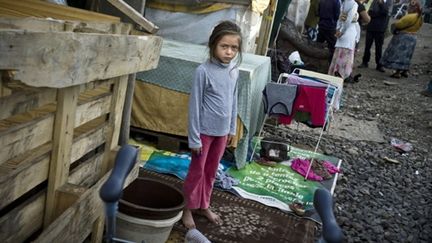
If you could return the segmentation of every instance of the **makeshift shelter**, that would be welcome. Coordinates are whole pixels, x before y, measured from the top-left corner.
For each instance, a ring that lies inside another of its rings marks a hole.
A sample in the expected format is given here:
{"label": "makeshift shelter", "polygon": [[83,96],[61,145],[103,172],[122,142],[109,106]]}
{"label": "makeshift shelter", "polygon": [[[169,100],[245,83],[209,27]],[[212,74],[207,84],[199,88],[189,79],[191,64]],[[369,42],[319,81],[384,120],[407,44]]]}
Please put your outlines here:
{"label": "makeshift shelter", "polygon": [[238,24],[242,30],[243,42],[243,49],[245,52],[254,53],[256,45],[255,43],[259,34],[264,10],[268,7],[270,0],[253,0],[231,1],[198,1],[186,1],[164,0],[152,0],[148,1],[145,13],[145,17],[160,27],[160,31],[158,34],[167,39],[202,45],[206,44],[213,27],[222,20],[230,20]]}

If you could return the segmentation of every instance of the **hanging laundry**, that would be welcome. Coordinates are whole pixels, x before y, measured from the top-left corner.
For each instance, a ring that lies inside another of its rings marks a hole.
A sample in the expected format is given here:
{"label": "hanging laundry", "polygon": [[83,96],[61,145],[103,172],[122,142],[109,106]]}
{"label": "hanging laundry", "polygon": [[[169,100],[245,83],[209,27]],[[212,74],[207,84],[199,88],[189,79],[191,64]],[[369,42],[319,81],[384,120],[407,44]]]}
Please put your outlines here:
{"label": "hanging laundry", "polygon": [[303,85],[310,86],[327,88],[328,86],[328,84],[323,82],[318,81],[320,80],[310,79],[305,77],[301,77],[297,75],[293,74],[288,74],[286,80],[288,84],[299,85]]}
{"label": "hanging laundry", "polygon": [[310,123],[315,126],[324,126],[326,119],[327,104],[326,101],[326,89],[319,87],[314,87],[302,85],[297,85],[297,96],[294,102],[291,115],[281,115],[279,118],[279,122],[283,124],[290,124],[293,117],[296,112],[306,112],[310,113],[311,118]]}
{"label": "hanging laundry", "polygon": [[276,83],[268,83],[265,88],[263,92],[263,96],[264,108],[265,112],[270,115],[276,114],[276,115],[280,114],[285,115],[291,115],[292,111],[293,103],[296,97],[297,89],[297,85],[286,84]]}

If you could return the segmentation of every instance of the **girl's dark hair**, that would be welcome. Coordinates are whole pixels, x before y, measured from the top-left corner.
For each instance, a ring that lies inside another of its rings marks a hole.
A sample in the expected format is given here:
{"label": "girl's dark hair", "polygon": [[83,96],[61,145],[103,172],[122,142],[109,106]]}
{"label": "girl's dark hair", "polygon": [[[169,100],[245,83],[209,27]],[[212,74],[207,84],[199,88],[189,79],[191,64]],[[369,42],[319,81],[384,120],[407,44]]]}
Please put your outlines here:
{"label": "girl's dark hair", "polygon": [[239,37],[239,42],[238,57],[236,66],[237,66],[241,63],[242,57],[242,40],[241,31],[240,27],[236,24],[230,21],[224,21],[220,23],[213,29],[212,33],[209,38],[208,44],[209,50],[209,54],[210,58],[214,58],[215,56],[215,52],[217,44],[221,39],[223,37],[226,35],[238,35]]}

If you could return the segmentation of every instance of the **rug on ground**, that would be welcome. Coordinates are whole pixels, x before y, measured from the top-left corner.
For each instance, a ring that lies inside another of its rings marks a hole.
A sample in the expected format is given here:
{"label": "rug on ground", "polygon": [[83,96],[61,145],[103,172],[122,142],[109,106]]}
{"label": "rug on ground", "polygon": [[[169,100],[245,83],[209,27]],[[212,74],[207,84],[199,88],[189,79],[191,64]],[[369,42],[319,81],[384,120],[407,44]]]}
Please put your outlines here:
{"label": "rug on ground", "polygon": [[[196,216],[195,221],[198,230],[204,234],[211,242],[236,243],[251,242],[249,243],[268,242],[276,243],[281,242],[314,242],[317,234],[317,224],[313,221],[301,218],[296,216],[251,200],[240,198],[229,193],[217,190],[213,190],[211,208],[215,212],[220,215],[223,222],[221,225],[215,225],[211,223],[205,218],[201,216]],[[157,179],[170,184],[180,189],[183,183],[181,179],[168,175],[164,175],[144,169],[140,169],[140,177]],[[186,233],[187,230],[180,221],[174,225],[174,230]]]}
{"label": "rug on ground", "polygon": [[[290,161],[284,161],[273,167],[261,165],[255,162],[251,162],[243,168],[238,170],[232,167],[227,170],[227,174],[240,181],[239,185],[233,187],[231,191],[244,198],[250,199],[264,204],[268,206],[275,207],[285,211],[291,211],[288,206],[292,202],[297,201],[304,204],[306,211],[305,217],[311,217],[319,222],[319,218],[315,214],[312,203],[315,190],[323,187],[333,192],[338,174],[334,175],[331,179],[319,182],[306,180],[299,174],[291,169],[289,165]],[[143,165],[145,169],[161,173],[170,174],[174,175],[183,180],[186,176],[190,162],[190,156],[187,154],[177,154],[158,150],[154,150],[150,153],[146,150],[148,155],[146,156],[147,160]],[[329,161],[339,168],[341,164],[341,160],[337,158],[290,146],[290,150],[288,154],[290,158],[311,158]]]}

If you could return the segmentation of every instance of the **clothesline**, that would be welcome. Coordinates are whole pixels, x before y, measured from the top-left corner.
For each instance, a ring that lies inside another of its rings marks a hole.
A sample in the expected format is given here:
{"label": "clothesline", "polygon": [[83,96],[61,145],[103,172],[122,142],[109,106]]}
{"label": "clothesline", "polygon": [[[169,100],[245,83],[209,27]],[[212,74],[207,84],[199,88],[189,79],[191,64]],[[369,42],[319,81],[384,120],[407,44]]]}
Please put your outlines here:
{"label": "clothesline", "polygon": [[[285,114],[289,124],[294,117],[294,109],[300,111],[304,110],[310,112],[310,121],[312,125],[317,126],[322,125],[318,140],[314,149],[314,153],[317,153],[322,137],[324,130],[329,124],[334,109],[339,109],[340,99],[344,82],[327,75],[295,69],[293,74],[281,73],[276,83],[268,83],[263,93],[265,109],[265,114],[264,121],[258,135],[260,138],[269,115]],[[313,157],[304,178],[306,180],[310,172],[314,159]],[[301,101],[297,102],[296,106],[293,105],[299,94],[302,94]],[[258,143],[255,143],[250,159],[252,160]],[[315,94],[319,102],[325,102],[321,103],[311,102]],[[325,88],[325,93],[323,93],[323,88]],[[305,103],[298,103],[299,102],[305,102]],[[311,87],[310,89],[305,87]]]}

